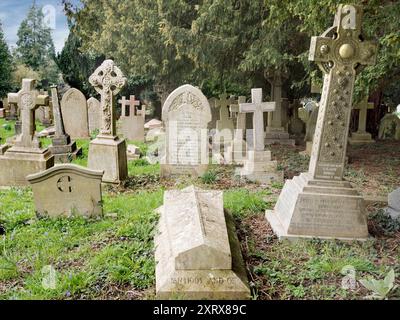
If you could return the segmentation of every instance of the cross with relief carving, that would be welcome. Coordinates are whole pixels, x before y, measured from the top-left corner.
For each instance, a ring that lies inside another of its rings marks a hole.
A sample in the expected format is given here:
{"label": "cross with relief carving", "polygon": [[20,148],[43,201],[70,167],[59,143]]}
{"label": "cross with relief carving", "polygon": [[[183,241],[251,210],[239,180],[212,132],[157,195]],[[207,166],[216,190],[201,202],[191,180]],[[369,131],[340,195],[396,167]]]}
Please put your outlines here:
{"label": "cross with relief carving", "polygon": [[312,37],[310,51],[309,60],[316,62],[325,75],[318,120],[315,135],[309,170],[314,179],[342,180],[344,171],[348,133],[352,107],[352,100],[355,80],[356,76],[365,66],[374,64],[376,59],[377,47],[374,42],[362,40],[361,32],[362,18],[362,6],[340,5],[335,17],[334,25],[318,37]]}
{"label": "cross with relief carving", "polygon": [[35,110],[40,106],[49,106],[49,96],[45,94],[46,95],[39,95],[35,88],[35,80],[31,79],[22,79],[22,89],[17,93],[12,93],[8,94],[8,100],[12,103],[16,103],[20,110],[22,127],[21,132],[15,143],[15,147],[26,148],[40,148],[41,146],[40,142],[35,135]]}
{"label": "cross with relief carving", "polygon": [[104,138],[114,138],[116,135],[116,124],[114,102],[114,98],[126,84],[127,80],[120,69],[116,66],[112,60],[105,60],[100,67],[98,67],[94,73],[90,76],[89,81],[95,89],[101,96],[101,108],[103,113],[102,118],[102,127],[100,131],[100,136]]}

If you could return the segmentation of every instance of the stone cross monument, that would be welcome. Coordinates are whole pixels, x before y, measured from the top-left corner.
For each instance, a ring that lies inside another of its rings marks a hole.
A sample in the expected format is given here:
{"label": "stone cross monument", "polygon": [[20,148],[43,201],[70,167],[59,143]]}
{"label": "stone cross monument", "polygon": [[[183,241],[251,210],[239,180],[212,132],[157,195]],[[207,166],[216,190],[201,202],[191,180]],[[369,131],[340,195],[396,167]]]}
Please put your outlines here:
{"label": "stone cross monument", "polygon": [[121,116],[119,120],[119,128],[124,138],[132,141],[139,142],[144,142],[144,130],[145,114],[146,112],[145,107],[143,104],[141,110],[139,110],[140,102],[134,95],[131,95],[129,100],[126,99],[126,97],[122,97],[122,99],[118,101],[120,105],[121,103],[122,112]]}
{"label": "stone cross monument", "polygon": [[369,109],[374,109],[374,103],[369,103],[368,100],[368,96],[366,96],[361,102],[357,104],[354,108],[359,110],[359,121],[358,128],[357,132],[353,132],[350,138],[349,139],[349,144],[352,145],[372,143],[375,143],[375,140],[372,139],[372,135],[366,131],[367,115],[368,108]]}
{"label": "stone cross monument", "polygon": [[364,200],[343,177],[345,164],[347,141],[352,105],[352,100],[355,78],[365,65],[374,64],[376,58],[377,46],[372,42],[362,40],[361,32],[362,6],[340,5],[336,15],[333,27],[329,28],[321,37],[312,37],[309,60],[316,62],[325,74],[323,90],[320,104],[319,115],[314,138],[309,171],[291,180],[287,181],[279,198],[274,211],[268,211],[266,215],[274,231],[280,238],[301,237],[335,238],[344,239],[365,239],[368,235],[367,223]]}
{"label": "stone cross monument", "polygon": [[96,139],[91,142],[89,147],[88,168],[95,170],[104,170],[103,182],[110,183],[119,183],[127,178],[127,167],[126,144],[125,140],[121,140],[116,133],[115,97],[124,86],[127,81],[122,72],[114,63],[112,60],[105,60],[99,68],[90,76],[89,81],[101,97],[102,123],[100,132]]}
{"label": "stone cross monument", "polygon": [[252,89],[252,103],[243,103],[239,104],[240,113],[253,113],[253,124],[254,150],[247,150],[247,159],[245,160],[243,169],[240,171],[240,175],[252,181],[263,183],[269,183],[272,181],[279,181],[283,180],[282,172],[277,171],[277,161],[271,161],[271,151],[265,150],[264,137],[264,112],[271,112],[275,110],[275,102],[262,102],[262,89]]}
{"label": "stone cross monument", "polygon": [[246,128],[246,113],[240,113],[240,104],[246,103],[246,97],[241,95],[238,99],[237,104],[230,105],[230,112],[237,114],[236,124],[236,128],[234,132],[234,137],[231,145],[225,154],[225,160],[229,160],[235,164],[243,164],[245,159],[245,155],[247,146],[245,140],[244,140]]}

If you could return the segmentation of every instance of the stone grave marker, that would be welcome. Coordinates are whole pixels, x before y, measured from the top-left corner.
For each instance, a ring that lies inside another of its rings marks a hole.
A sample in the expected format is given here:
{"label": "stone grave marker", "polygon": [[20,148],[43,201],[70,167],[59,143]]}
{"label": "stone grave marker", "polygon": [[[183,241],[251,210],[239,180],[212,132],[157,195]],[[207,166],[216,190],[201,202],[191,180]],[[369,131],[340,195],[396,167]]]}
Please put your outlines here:
{"label": "stone grave marker", "polygon": [[220,115],[220,111],[216,104],[218,100],[217,98],[213,97],[209,99],[208,99],[211,110],[212,118],[213,119],[209,122],[208,127],[209,130],[215,130],[217,121],[219,119]]}
{"label": "stone grave marker", "polygon": [[128,175],[127,163],[126,144],[125,139],[121,140],[116,133],[116,123],[115,96],[125,85],[127,81],[122,72],[114,63],[112,60],[105,60],[100,67],[97,68],[94,73],[90,76],[89,81],[95,89],[101,96],[102,123],[99,135],[95,139],[91,141],[89,146],[88,167],[94,170],[104,170],[103,182],[110,183],[119,183],[126,179]]}
{"label": "stone grave marker", "polygon": [[41,216],[48,216],[53,218],[62,217],[82,216],[87,217],[94,217],[102,215],[102,204],[101,183],[103,172],[90,170],[83,167],[71,164],[65,164],[63,165],[57,165],[43,172],[27,176],[27,179],[32,187],[36,212]]}
{"label": "stone grave marker", "polygon": [[52,140],[52,144],[49,148],[51,152],[54,156],[56,163],[64,163],[71,162],[71,160],[76,159],[78,155],[82,155],[82,148],[77,148],[75,141],[71,141],[71,139],[69,135],[65,133],[64,124],[58,97],[57,86],[51,87],[53,110],[55,126],[55,134]]}
{"label": "stone grave marker", "polygon": [[220,145],[227,146],[233,141],[234,123],[230,116],[229,111],[229,107],[231,104],[235,104],[235,100],[231,98],[228,99],[226,94],[221,94],[219,100],[216,100],[215,105],[219,112],[219,120],[216,121],[216,133],[213,139],[213,145],[222,146]]}
{"label": "stone grave marker", "polygon": [[149,130],[158,128],[162,128],[163,126],[162,121],[161,121],[157,119],[153,119],[149,121],[144,125],[145,130],[146,129],[150,129]]}
{"label": "stone grave marker", "polygon": [[388,202],[389,206],[390,207],[386,208],[386,212],[392,219],[396,219],[400,218],[400,187],[389,194],[388,198]]}
{"label": "stone grave marker", "polygon": [[87,102],[85,97],[82,92],[74,88],[70,88],[63,96],[61,102],[61,110],[64,123],[65,131],[72,139],[89,139],[88,114]]}
{"label": "stone grave marker", "polygon": [[165,153],[161,165],[161,176],[178,175],[187,175],[200,176],[208,169],[209,160],[207,130],[207,125],[211,119],[211,113],[207,98],[203,94],[199,89],[189,85],[183,85],[171,93],[164,104],[162,111],[162,117],[166,130],[166,140]]}
{"label": "stone grave marker", "polygon": [[156,293],[158,299],[222,299],[243,300],[251,297],[239,244],[235,231],[233,219],[229,214],[224,214],[223,195],[222,191],[205,191],[192,186],[182,190],[169,190],[164,193],[164,205],[158,210],[161,214],[158,229],[158,233],[155,238],[156,280]]}
{"label": "stone grave marker", "polygon": [[353,132],[351,136],[348,141],[350,145],[358,145],[362,144],[375,143],[375,140],[372,139],[372,135],[366,131],[367,117],[367,110],[370,109],[374,109],[374,103],[369,103],[368,101],[368,97],[365,97],[361,102],[357,104],[354,108],[359,110],[359,119],[358,128],[357,132]]}
{"label": "stone grave marker", "polygon": [[[228,150],[227,154],[231,154],[232,162],[236,164],[243,164],[246,156],[246,151],[247,147],[246,143],[244,139],[246,130],[246,117],[247,113],[240,113],[240,104],[246,103],[246,96],[240,96],[236,104],[232,104],[230,107],[230,112],[237,114],[236,119],[236,128],[234,132],[234,138],[232,143]],[[225,160],[230,159],[225,154]]]}
{"label": "stone grave marker", "polygon": [[144,142],[144,134],[145,114],[146,114],[144,105],[139,111],[140,101],[136,99],[134,95],[131,94],[129,102],[124,96],[119,102],[121,105],[122,114],[119,120],[120,122],[121,132],[124,137],[129,140],[139,142]]}
{"label": "stone grave marker", "polygon": [[290,118],[289,129],[290,133],[291,133],[297,136],[303,136],[305,131],[305,122],[302,121],[299,117],[299,112],[300,104],[298,100],[294,100],[290,107],[291,107],[293,113],[291,119]]}
{"label": "stone grave marker", "polygon": [[311,154],[313,143],[314,136],[318,118],[319,109],[319,105],[315,103],[315,108],[312,110],[306,125],[306,133],[305,138],[306,146],[306,150],[302,152],[299,153],[301,154],[311,156]]}
{"label": "stone grave marker", "polygon": [[361,32],[362,6],[340,5],[336,15],[333,27],[329,28],[322,36],[312,38],[309,59],[316,62],[325,74],[324,83],[310,163],[309,172],[287,181],[275,207],[274,211],[267,211],[266,216],[276,234],[281,238],[329,238],[352,240],[359,240],[368,238],[367,222],[364,199],[349,183],[343,179],[349,126],[352,108],[352,99],[356,75],[362,70],[365,65],[371,65],[375,63],[377,48],[375,43],[362,40]]}
{"label": "stone grave marker", "polygon": [[389,113],[391,114],[386,114],[381,120],[380,122],[378,138],[384,140],[400,140],[400,118],[395,114]]}
{"label": "stone grave marker", "polygon": [[22,122],[21,134],[16,137],[12,147],[6,150],[0,157],[0,186],[22,186],[28,184],[26,177],[27,175],[46,170],[54,165],[54,158],[48,149],[43,149],[39,140],[35,135],[35,110],[38,106],[48,104],[49,98],[47,95],[39,95],[35,89],[35,80],[29,79],[23,79],[22,84],[22,89],[16,94],[19,108],[21,113],[21,124]]}
{"label": "stone grave marker", "polygon": [[269,183],[273,181],[283,181],[283,171],[277,171],[277,161],[271,161],[271,151],[265,149],[264,136],[264,113],[273,111],[275,108],[275,102],[262,102],[262,89],[252,89],[252,103],[240,103],[239,108],[241,113],[253,113],[253,130],[254,150],[247,150],[247,158],[244,163],[243,167],[240,171],[240,175],[251,181],[262,183]]}
{"label": "stone grave marker", "polygon": [[92,97],[91,98],[87,100],[88,112],[88,119],[89,133],[92,133],[96,131],[99,131],[101,127],[102,118],[102,114],[101,105],[99,101],[96,98]]}

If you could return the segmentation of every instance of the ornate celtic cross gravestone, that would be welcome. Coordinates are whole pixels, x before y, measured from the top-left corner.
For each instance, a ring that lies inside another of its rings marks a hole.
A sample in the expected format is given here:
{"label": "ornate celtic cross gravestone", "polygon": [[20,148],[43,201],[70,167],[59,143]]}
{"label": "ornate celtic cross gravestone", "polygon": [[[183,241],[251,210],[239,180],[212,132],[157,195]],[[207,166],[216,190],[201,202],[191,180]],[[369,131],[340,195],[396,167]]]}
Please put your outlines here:
{"label": "ornate celtic cross gravestone", "polygon": [[50,98],[46,95],[39,95],[35,88],[35,80],[29,79],[23,79],[22,84],[22,89],[16,94],[9,94],[9,98],[12,102],[16,99],[20,111],[21,127],[21,133],[15,139],[12,147],[5,152],[0,158],[0,185],[7,186],[20,186],[28,184],[26,177],[27,175],[46,170],[54,165],[54,158],[48,149],[42,149],[40,141],[35,134],[35,110],[41,105],[48,105]]}
{"label": "ornate celtic cross gravestone", "polygon": [[287,181],[277,203],[274,211],[268,211],[266,215],[273,229],[279,237],[288,238],[307,237],[353,239],[365,239],[368,235],[364,201],[357,191],[352,188],[349,182],[343,180],[348,132],[352,106],[352,100],[355,78],[365,65],[374,64],[377,48],[373,42],[362,41],[361,30],[362,9],[360,6],[340,5],[338,9],[333,27],[329,28],[322,36],[312,38],[309,59],[316,62],[325,74],[323,90],[311,157],[309,172]]}
{"label": "ornate celtic cross gravestone", "polygon": [[353,109],[358,109],[359,111],[359,117],[358,128],[357,132],[353,132],[351,138],[349,138],[349,144],[351,145],[371,143],[375,143],[375,140],[372,139],[372,135],[366,131],[367,115],[367,114],[368,109],[374,109],[374,103],[369,103],[368,100],[368,96],[366,96],[363,100],[356,105]]}
{"label": "ornate celtic cross gravestone", "polygon": [[253,113],[253,131],[254,150],[247,150],[247,158],[244,163],[244,167],[240,172],[241,176],[249,180],[264,183],[269,183],[272,181],[279,181],[283,180],[282,171],[277,171],[277,161],[271,161],[271,151],[265,150],[264,137],[264,112],[271,112],[275,110],[275,102],[262,102],[262,89],[252,89],[252,103],[245,103],[239,104],[240,113]]}
{"label": "ornate celtic cross gravestone", "polygon": [[127,164],[126,145],[125,140],[119,139],[116,133],[115,97],[123,87],[127,81],[122,72],[114,63],[112,60],[105,60],[102,64],[93,74],[89,79],[89,81],[101,96],[102,123],[99,135],[90,144],[89,150],[88,167],[94,170],[104,170],[103,182],[112,183],[119,183],[127,178]]}

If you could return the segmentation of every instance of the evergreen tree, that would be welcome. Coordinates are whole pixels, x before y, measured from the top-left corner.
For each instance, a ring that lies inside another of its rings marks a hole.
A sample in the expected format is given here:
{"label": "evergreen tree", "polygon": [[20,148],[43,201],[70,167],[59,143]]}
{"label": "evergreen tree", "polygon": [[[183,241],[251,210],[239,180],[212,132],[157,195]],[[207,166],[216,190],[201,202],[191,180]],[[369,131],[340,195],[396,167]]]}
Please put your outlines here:
{"label": "evergreen tree", "polygon": [[12,57],[9,51],[9,49],[5,40],[1,22],[0,23],[0,98],[5,97],[12,89],[12,78],[13,64]]}

